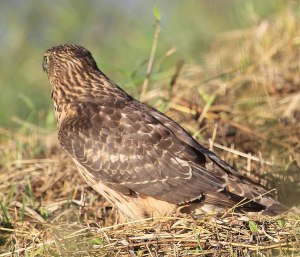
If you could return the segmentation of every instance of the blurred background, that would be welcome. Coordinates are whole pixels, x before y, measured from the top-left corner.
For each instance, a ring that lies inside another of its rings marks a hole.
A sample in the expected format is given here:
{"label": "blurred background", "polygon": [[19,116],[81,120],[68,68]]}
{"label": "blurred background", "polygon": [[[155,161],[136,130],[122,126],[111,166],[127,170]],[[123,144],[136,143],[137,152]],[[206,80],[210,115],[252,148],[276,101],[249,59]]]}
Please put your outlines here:
{"label": "blurred background", "polygon": [[[118,84],[138,96],[144,79],[153,41],[155,30],[153,10],[154,1],[124,0],[81,1],[77,0],[54,1],[24,0],[1,1],[0,16],[0,74],[0,126],[8,128],[20,128],[15,117],[39,126],[50,131],[57,127],[54,119],[53,106],[50,96],[51,88],[41,65],[44,51],[56,45],[67,43],[82,45],[91,51],[101,70]],[[216,38],[222,33],[234,30],[250,28],[258,25],[263,19],[270,19],[285,12],[287,7],[295,8],[294,2],[281,0],[246,0],[219,0],[207,1],[191,0],[187,1],[173,0],[165,0],[157,3],[161,16],[161,30],[155,55],[155,62],[163,57],[170,49],[175,48],[176,52],[166,58],[159,66],[159,74],[158,79],[170,78],[176,66],[177,60],[183,60],[189,64],[207,66],[206,55],[212,50]]]}

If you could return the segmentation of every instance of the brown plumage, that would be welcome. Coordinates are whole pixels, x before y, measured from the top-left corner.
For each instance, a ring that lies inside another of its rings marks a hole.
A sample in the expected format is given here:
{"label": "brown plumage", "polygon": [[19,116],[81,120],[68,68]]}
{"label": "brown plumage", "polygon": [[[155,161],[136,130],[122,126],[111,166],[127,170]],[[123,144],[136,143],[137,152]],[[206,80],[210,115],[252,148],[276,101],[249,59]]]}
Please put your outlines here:
{"label": "brown plumage", "polygon": [[44,56],[43,69],[47,72],[52,88],[52,98],[54,103],[58,129],[58,138],[61,145],[72,158],[88,184],[114,204],[128,220],[134,220],[152,216],[161,216],[176,211],[179,206],[186,205],[181,211],[188,212],[206,212],[222,210],[233,206],[245,198],[254,200],[247,203],[237,209],[243,212],[258,212],[269,215],[276,215],[286,209],[269,195],[258,196],[267,193],[266,189],[241,175],[236,170],[213,153],[199,144],[178,124],[157,110],[131,97],[103,74],[98,68],[90,52],[82,47],[74,45],[61,45],[52,48],[45,52]]}

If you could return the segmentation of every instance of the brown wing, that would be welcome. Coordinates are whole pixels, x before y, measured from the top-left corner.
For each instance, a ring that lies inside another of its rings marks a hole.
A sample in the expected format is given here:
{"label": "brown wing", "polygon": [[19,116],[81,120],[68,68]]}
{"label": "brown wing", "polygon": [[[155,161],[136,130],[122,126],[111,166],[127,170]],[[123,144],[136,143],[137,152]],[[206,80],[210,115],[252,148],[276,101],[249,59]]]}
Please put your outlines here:
{"label": "brown wing", "polygon": [[287,209],[286,207],[282,205],[268,194],[266,194],[269,190],[248,178],[243,176],[226,162],[225,162],[212,152],[202,146],[195,140],[178,124],[160,112],[149,106],[141,103],[141,107],[144,111],[149,112],[158,120],[173,132],[176,134],[177,138],[186,143],[205,155],[212,161],[226,171],[228,175],[228,185],[226,186],[224,191],[216,193],[212,192],[208,195],[206,195],[205,200],[208,203],[230,207],[234,205],[231,203],[237,203],[246,198],[250,200],[255,198],[255,200],[243,206],[244,209],[250,211],[250,209],[262,209],[263,206],[266,210],[266,215],[275,215]]}
{"label": "brown wing", "polygon": [[101,99],[78,101],[73,103],[59,129],[59,141],[64,149],[93,175],[96,179],[106,183],[110,183],[114,187],[125,192],[124,187],[139,193],[172,203],[179,204],[192,201],[201,198],[204,193],[221,191],[228,185],[228,174],[216,164],[210,163],[209,170],[206,166],[207,160],[205,154],[177,137],[175,133],[149,113],[132,101],[114,98],[109,101]]}
{"label": "brown wing", "polygon": [[175,134],[178,139],[182,141],[196,149],[198,151],[202,153],[209,158],[215,163],[221,167],[226,171],[231,174],[238,175],[236,176],[242,175],[237,171],[235,169],[212,152],[206,148],[201,145],[192,137],[177,123],[162,113],[158,111],[150,106],[144,104],[137,101],[137,104],[140,104],[141,108],[143,111],[151,113],[156,119]]}

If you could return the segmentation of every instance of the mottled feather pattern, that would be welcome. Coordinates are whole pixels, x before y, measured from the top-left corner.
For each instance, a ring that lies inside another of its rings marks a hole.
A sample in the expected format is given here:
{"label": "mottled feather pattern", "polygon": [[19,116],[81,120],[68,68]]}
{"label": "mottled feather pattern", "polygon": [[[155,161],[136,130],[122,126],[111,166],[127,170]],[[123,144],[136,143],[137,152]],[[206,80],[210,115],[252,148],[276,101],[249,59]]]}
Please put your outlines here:
{"label": "mottled feather pattern", "polygon": [[[227,174],[215,165],[216,170],[212,172],[204,168],[205,160],[202,155],[198,155],[194,148],[179,140],[171,131],[150,115],[133,106],[125,105],[117,109],[113,104],[102,106],[100,102],[96,102],[89,104],[85,103],[71,108],[69,117],[75,117],[62,123],[62,127],[59,131],[59,139],[63,147],[87,169],[103,182],[118,183],[138,192],[152,197],[156,197],[169,202],[178,204],[192,201],[201,197],[203,192],[212,191],[219,191],[225,187],[227,179]],[[76,127],[83,127],[79,132],[66,135],[65,133]],[[197,174],[192,171],[198,169]],[[85,135],[80,131],[85,130]]]}
{"label": "mottled feather pattern", "polygon": [[[256,198],[265,193],[266,189],[241,175],[232,167],[210,151],[202,146],[195,140],[178,124],[163,114],[151,107],[131,97],[109,79],[98,69],[95,61],[89,51],[82,47],[74,45],[61,45],[46,51],[44,57],[44,68],[47,72],[52,88],[52,94],[58,127],[58,138],[61,145],[73,159],[82,175],[93,188],[102,194],[120,210],[126,218],[131,220],[156,215],[165,215],[176,207],[188,203],[193,211],[205,211],[212,207],[219,210],[233,206],[244,198],[251,199]],[[275,215],[286,209],[271,197],[266,195],[239,208],[242,211],[264,211],[270,215]],[[273,204],[276,208],[272,209]]]}

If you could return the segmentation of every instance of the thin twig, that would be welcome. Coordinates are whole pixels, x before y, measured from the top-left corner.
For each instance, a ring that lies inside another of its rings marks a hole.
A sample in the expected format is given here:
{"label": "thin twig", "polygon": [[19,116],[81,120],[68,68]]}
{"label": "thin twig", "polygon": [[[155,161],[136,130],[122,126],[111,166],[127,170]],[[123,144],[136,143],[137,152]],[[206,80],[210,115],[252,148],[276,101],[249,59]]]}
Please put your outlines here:
{"label": "thin twig", "polygon": [[157,45],[158,37],[161,29],[159,23],[157,23],[152,48],[148,64],[146,72],[146,76],[144,80],[140,97],[141,102],[142,101],[144,100],[148,85],[149,84],[149,80],[152,68],[154,57]]}

